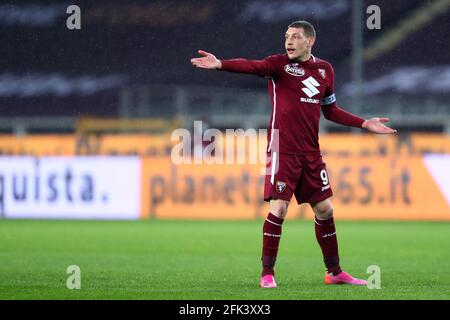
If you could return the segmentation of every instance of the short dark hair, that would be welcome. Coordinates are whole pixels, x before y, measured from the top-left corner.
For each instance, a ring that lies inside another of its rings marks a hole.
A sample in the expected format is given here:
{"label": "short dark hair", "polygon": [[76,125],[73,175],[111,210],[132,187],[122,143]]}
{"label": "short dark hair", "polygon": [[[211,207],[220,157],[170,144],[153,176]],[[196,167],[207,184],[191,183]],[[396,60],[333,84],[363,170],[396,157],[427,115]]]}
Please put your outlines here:
{"label": "short dark hair", "polygon": [[316,33],[313,25],[309,22],[304,20],[299,20],[301,21],[295,21],[291,23],[288,27],[289,28],[303,28],[304,32],[307,37],[311,37],[315,38],[316,37]]}

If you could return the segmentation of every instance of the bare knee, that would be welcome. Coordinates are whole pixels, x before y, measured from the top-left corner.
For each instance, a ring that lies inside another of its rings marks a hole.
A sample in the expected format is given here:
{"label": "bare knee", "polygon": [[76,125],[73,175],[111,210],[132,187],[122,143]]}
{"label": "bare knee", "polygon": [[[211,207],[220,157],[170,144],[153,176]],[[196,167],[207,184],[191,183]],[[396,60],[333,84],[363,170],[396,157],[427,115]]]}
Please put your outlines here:
{"label": "bare knee", "polygon": [[316,213],[316,217],[321,220],[327,220],[333,217],[333,207],[331,207],[329,208],[317,211]]}
{"label": "bare knee", "polygon": [[286,215],[287,215],[288,203],[287,201],[281,200],[271,200],[270,203],[270,212],[274,215],[278,217],[278,218],[285,219]]}
{"label": "bare knee", "polygon": [[311,205],[315,214],[316,218],[320,220],[327,220],[333,217],[333,207],[331,201],[327,200],[314,204]]}

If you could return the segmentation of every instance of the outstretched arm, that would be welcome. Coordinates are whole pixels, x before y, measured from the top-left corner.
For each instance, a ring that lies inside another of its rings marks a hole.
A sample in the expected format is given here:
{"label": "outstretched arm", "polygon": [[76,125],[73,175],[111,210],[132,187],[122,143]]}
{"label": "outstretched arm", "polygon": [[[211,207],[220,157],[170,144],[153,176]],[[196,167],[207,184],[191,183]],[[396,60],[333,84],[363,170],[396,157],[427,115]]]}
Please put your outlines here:
{"label": "outstretched arm", "polygon": [[397,131],[388,127],[383,124],[390,120],[387,118],[374,118],[366,120],[359,117],[351,113],[344,110],[337,105],[334,90],[334,71],[331,65],[329,65],[329,84],[326,93],[326,97],[322,101],[322,110],[324,115],[326,119],[343,125],[361,128],[363,128],[371,132],[381,134],[389,134],[396,133]]}
{"label": "outstretched arm", "polygon": [[383,124],[390,120],[387,118],[374,118],[365,120],[346,111],[337,106],[334,102],[333,104],[322,106],[322,110],[324,115],[326,119],[343,125],[355,127],[363,128],[371,132],[381,134],[387,134],[396,133],[397,131],[388,127]]}
{"label": "outstretched arm", "polygon": [[213,54],[206,52],[202,50],[197,51],[203,57],[195,58],[191,58],[191,63],[196,67],[206,69],[213,69],[239,73],[253,74],[261,76],[261,77],[272,76],[275,74],[275,68],[269,61],[265,60],[232,59],[228,60],[223,59],[219,60]]}

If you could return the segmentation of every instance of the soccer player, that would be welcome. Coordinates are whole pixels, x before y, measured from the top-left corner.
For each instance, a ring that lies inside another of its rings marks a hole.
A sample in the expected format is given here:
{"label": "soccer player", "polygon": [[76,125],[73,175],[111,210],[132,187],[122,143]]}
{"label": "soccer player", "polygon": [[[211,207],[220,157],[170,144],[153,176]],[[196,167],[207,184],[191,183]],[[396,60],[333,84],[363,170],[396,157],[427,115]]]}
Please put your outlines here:
{"label": "soccer player", "polygon": [[[313,25],[306,21],[295,21],[289,25],[285,35],[285,54],[272,55],[262,60],[251,60],[243,59],[219,60],[213,54],[199,50],[200,57],[191,59],[192,64],[199,68],[250,74],[268,78],[268,89],[272,104],[272,112],[268,134],[268,156],[273,167],[278,160],[278,170],[271,170],[272,174],[265,177],[264,201],[270,201],[270,211],[263,225],[262,268],[260,286],[264,288],[273,288],[277,287],[274,270],[283,224],[291,197],[295,195],[298,204],[309,203],[315,215],[315,232],[318,243],[322,251],[326,269],[324,280],[326,284],[340,284],[367,285],[365,280],[355,278],[340,268],[338,246],[333,216],[332,193],[325,165],[320,152],[318,134],[321,110],[326,119],[342,125],[360,128],[379,134],[391,134],[397,131],[384,125],[390,119],[382,118],[363,119],[344,110],[337,105],[334,89],[334,70],[330,63],[312,55],[311,51],[316,39],[316,35]],[[273,133],[278,128],[279,140],[278,150],[272,149]]]}

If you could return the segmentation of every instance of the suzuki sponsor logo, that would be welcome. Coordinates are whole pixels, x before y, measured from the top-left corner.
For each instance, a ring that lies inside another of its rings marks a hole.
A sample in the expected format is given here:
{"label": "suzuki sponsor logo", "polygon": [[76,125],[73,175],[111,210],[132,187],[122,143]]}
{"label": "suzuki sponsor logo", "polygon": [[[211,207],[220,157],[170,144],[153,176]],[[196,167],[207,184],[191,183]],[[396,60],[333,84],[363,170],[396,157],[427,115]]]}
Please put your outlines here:
{"label": "suzuki sponsor logo", "polygon": [[317,80],[310,76],[310,77],[302,81],[302,83],[306,86],[301,90],[310,98],[311,98],[316,95],[320,93],[321,92],[317,89],[320,85],[321,84],[317,82]]}
{"label": "suzuki sponsor logo", "polygon": [[305,98],[303,97],[300,99],[301,101],[302,102],[315,104],[319,104],[321,102],[317,99]]}

